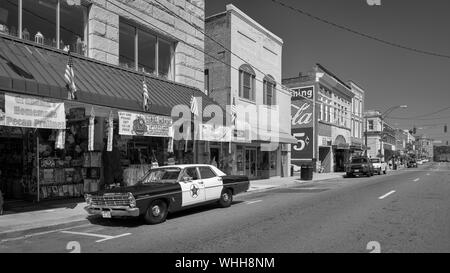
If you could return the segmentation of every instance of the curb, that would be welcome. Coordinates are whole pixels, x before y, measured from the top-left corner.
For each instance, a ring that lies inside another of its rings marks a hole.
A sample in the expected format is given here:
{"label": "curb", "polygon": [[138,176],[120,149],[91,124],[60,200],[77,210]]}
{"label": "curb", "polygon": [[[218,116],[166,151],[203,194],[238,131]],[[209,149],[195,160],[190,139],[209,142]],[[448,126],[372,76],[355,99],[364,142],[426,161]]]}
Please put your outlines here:
{"label": "curb", "polygon": [[25,228],[21,228],[13,230],[9,230],[0,232],[0,243],[4,240],[14,238],[21,237],[38,233],[50,231],[56,228],[59,229],[67,228],[72,227],[74,223],[81,223],[85,222],[89,223],[89,221],[86,217],[84,214],[83,217],[75,218],[74,216],[73,219],[64,221],[63,222],[55,223],[44,226],[31,227]]}

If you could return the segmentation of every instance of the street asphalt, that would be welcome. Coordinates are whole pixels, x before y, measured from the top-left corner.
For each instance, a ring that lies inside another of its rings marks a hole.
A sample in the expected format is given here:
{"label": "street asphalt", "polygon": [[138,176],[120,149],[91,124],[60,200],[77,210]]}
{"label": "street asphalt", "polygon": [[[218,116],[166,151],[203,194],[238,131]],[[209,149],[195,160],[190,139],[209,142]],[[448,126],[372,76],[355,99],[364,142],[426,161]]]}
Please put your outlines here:
{"label": "street asphalt", "polygon": [[389,172],[387,175],[356,178],[347,178],[307,183],[260,192],[236,196],[232,207],[223,209],[213,205],[196,208],[170,215],[165,223],[157,225],[145,225],[140,219],[110,219],[92,218],[89,222],[49,231],[5,239],[0,242],[0,252],[70,252],[74,251],[87,252],[184,252],[188,253],[207,252],[219,253],[236,252],[265,253],[308,252],[346,252],[367,253],[375,251],[384,253],[405,252],[450,252],[450,163],[428,163],[417,168]]}

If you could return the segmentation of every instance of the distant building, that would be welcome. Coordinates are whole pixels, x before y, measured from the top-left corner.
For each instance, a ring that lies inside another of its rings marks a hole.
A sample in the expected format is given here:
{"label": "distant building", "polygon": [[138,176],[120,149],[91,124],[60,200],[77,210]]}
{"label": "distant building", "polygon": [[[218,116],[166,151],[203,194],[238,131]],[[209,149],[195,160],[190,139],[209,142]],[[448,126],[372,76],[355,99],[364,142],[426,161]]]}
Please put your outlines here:
{"label": "distant building", "polygon": [[352,98],[351,115],[351,148],[354,153],[362,153],[365,147],[364,140],[364,119],[365,91],[353,81],[349,81],[348,84],[350,86],[351,90],[355,96]]}
{"label": "distant building", "polygon": [[[283,79],[283,84],[292,90],[296,90],[310,86],[314,86],[315,98],[315,102],[316,128],[314,136],[315,140],[314,157],[322,168],[324,172],[341,172],[345,170],[344,164],[349,160],[352,150],[352,100],[355,96],[355,94],[350,86],[320,64],[316,64],[312,71],[305,74],[301,74],[297,77]],[[358,92],[355,85],[355,92]]]}
{"label": "distant building", "polygon": [[388,161],[393,155],[396,148],[396,130],[390,125],[383,120],[379,111],[370,110],[365,112],[365,116],[367,123],[367,145],[369,148],[367,154],[370,157],[381,157]]}
{"label": "distant building", "polygon": [[416,145],[418,156],[418,158],[425,158],[432,159],[434,158],[433,139],[429,138],[425,135],[418,135],[420,136],[416,136]]}

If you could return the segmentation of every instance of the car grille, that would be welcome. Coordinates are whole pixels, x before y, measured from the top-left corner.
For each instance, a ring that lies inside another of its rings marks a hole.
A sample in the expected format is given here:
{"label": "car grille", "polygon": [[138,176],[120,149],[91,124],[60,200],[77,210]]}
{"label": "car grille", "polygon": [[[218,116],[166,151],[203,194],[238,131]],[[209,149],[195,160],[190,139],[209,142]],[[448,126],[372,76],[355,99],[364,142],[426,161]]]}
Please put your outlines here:
{"label": "car grille", "polygon": [[106,194],[102,195],[92,196],[92,205],[99,206],[129,206],[130,204],[129,195],[124,193],[116,193],[112,194]]}

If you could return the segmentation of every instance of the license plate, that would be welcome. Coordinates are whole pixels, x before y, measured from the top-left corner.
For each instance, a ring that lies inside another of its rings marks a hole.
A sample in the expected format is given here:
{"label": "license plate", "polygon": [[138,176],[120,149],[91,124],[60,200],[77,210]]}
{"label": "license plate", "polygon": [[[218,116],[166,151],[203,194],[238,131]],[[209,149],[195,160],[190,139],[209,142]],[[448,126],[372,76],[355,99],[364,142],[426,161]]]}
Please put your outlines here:
{"label": "license plate", "polygon": [[353,171],[355,172],[359,172],[359,170],[357,169],[355,170]]}
{"label": "license plate", "polygon": [[111,218],[111,212],[109,211],[102,211],[102,217],[105,218]]}

